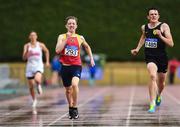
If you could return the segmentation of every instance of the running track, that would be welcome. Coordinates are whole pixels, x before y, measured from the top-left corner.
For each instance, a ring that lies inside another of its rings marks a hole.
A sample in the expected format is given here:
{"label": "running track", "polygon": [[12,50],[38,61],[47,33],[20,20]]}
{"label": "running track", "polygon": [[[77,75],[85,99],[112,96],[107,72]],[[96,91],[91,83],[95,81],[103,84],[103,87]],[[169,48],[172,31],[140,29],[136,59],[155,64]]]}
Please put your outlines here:
{"label": "running track", "polygon": [[31,127],[60,126],[79,126],[77,127],[86,126],[123,126],[127,127],[131,126],[136,127],[171,127],[180,126],[180,88],[179,84],[174,86],[167,86],[163,94],[163,101],[161,107],[157,108],[156,113],[152,114],[147,113],[148,107],[148,90],[146,86],[135,86],[113,87],[80,87],[79,104],[79,108],[80,118],[77,120],[69,120],[67,117],[67,104],[65,98],[63,89],[59,88],[54,90],[44,90],[44,96],[38,97],[39,101],[36,111],[37,111],[37,115],[32,115],[32,109],[30,105],[30,97],[28,96],[19,97],[11,100],[5,101],[0,101],[0,126],[25,127],[31,126]]}

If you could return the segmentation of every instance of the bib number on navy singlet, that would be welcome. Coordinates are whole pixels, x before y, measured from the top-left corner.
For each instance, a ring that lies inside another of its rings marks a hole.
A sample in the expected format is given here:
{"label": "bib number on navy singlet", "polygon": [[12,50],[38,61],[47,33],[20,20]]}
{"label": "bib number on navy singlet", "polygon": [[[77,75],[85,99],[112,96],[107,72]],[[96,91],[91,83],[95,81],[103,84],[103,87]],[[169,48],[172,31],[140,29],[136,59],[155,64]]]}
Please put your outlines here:
{"label": "bib number on navy singlet", "polygon": [[157,45],[158,39],[154,38],[146,38],[145,41],[145,47],[148,48],[157,48]]}
{"label": "bib number on navy singlet", "polygon": [[65,55],[70,56],[78,56],[78,47],[74,46],[66,46],[65,49]]}

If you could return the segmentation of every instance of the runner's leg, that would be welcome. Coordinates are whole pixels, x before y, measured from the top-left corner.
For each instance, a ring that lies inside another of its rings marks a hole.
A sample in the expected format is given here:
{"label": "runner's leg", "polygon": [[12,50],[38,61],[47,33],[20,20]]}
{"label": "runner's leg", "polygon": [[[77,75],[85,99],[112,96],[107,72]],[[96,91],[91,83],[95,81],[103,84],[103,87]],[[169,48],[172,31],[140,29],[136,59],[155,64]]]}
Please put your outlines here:
{"label": "runner's leg", "polygon": [[151,62],[147,64],[147,68],[150,76],[150,81],[151,79],[149,87],[150,103],[154,105],[155,105],[155,101],[157,92],[157,67],[155,63]]}

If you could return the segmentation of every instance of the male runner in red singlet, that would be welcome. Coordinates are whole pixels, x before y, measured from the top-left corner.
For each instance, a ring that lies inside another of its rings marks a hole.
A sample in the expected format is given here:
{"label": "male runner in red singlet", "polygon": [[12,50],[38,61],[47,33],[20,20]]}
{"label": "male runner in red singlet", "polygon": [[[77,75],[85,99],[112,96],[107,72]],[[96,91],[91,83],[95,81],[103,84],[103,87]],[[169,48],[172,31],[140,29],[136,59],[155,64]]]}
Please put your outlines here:
{"label": "male runner in red singlet", "polygon": [[91,66],[94,66],[95,65],[91,49],[87,42],[85,40],[83,36],[76,34],[77,24],[77,18],[73,16],[70,16],[66,18],[66,23],[65,27],[67,28],[67,33],[59,35],[56,47],[56,53],[59,54],[60,54],[60,61],[62,65],[62,67],[60,73],[62,78],[63,84],[66,90],[66,94],[67,100],[69,104],[69,118],[72,119],[76,119],[80,116],[78,114],[77,101],[79,89],[78,86],[81,75],[81,71],[82,69],[81,65],[80,50],[81,45],[85,47],[86,51],[88,54],[90,58],[90,62]]}

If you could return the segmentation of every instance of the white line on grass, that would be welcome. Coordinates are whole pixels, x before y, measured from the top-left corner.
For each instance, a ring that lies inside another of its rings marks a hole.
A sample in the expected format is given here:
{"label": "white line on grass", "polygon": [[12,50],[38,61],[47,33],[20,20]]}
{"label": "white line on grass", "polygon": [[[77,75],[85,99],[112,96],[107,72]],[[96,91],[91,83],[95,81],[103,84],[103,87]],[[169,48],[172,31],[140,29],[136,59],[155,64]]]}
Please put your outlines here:
{"label": "white line on grass", "polygon": [[129,102],[129,106],[128,113],[126,120],[126,127],[129,127],[130,120],[132,108],[133,102],[135,91],[135,87],[134,85],[131,89],[131,94]]}
{"label": "white line on grass", "polygon": [[[84,102],[77,107],[82,107],[83,106],[89,102],[103,93],[108,89],[103,88],[105,89],[103,89],[99,92]],[[52,122],[47,125],[50,126],[52,125],[66,116],[67,116],[68,112],[67,112]]]}

